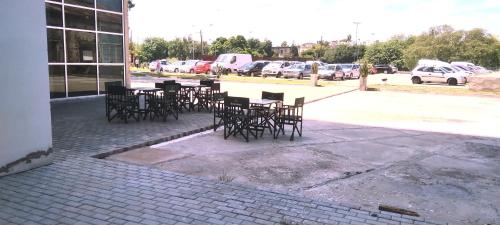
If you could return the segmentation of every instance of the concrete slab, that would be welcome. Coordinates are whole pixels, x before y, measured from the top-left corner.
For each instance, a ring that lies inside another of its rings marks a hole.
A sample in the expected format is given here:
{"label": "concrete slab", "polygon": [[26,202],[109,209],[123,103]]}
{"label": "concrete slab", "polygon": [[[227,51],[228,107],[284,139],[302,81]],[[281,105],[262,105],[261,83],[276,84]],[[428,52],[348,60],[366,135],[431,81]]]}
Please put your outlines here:
{"label": "concrete slab", "polygon": [[[306,119],[304,127],[304,136],[291,143],[286,136],[274,141],[270,135],[245,143],[242,138],[234,137],[224,140],[221,131],[202,135],[186,140],[165,145],[148,151],[174,153],[189,156],[150,164],[157,168],[217,180],[227,177],[234,178],[233,182],[297,194],[319,199],[359,205],[375,211],[380,203],[415,211],[427,218],[461,224],[498,224],[500,216],[500,139],[492,137],[493,133],[481,137],[464,135],[476,132],[478,127],[493,128],[495,122],[500,121],[496,115],[485,114],[480,117],[469,117],[473,114],[498,108],[498,103],[475,105],[484,99],[471,99],[463,104],[467,106],[474,105],[473,109],[465,107],[470,111],[464,113],[465,122],[457,121],[460,112],[453,111],[448,113],[433,96],[411,95],[396,96],[388,94],[354,93],[306,105]],[[413,105],[413,101],[406,102],[401,97],[430,103],[417,103],[417,108]],[[447,100],[454,101],[450,105],[459,106],[458,100],[447,96]],[[434,106],[423,112],[415,109]],[[453,119],[455,125],[448,126]],[[398,113],[403,116],[393,118]],[[475,129],[469,129],[471,123]],[[442,132],[428,132],[437,130]]]}

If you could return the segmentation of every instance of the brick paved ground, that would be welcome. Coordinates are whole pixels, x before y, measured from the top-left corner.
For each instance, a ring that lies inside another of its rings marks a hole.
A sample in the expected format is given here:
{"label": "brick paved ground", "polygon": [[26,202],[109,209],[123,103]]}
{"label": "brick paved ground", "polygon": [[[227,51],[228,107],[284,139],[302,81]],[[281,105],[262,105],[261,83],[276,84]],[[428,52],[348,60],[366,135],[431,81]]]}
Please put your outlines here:
{"label": "brick paved ground", "polygon": [[277,224],[284,221],[294,224],[433,224],[429,221],[397,214],[364,211],[356,207],[317,201],[236,184],[224,184],[213,181],[145,167],[91,158],[90,155],[138,144],[184,132],[210,124],[207,114],[184,114],[178,122],[143,122],[124,125],[119,123],[107,124],[102,115],[102,99],[89,99],[75,102],[59,102],[53,104],[54,147],[57,160],[54,164],[22,173],[0,178],[0,224],[186,224]]}

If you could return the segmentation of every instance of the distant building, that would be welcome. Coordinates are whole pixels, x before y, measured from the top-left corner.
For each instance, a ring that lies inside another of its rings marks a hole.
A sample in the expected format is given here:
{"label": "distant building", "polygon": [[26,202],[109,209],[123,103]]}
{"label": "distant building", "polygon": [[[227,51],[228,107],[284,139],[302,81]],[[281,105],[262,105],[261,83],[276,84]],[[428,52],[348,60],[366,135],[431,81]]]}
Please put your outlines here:
{"label": "distant building", "polygon": [[299,55],[302,55],[302,53],[308,50],[312,49],[315,44],[316,43],[305,43],[299,46]]}
{"label": "distant building", "polygon": [[292,57],[292,48],[290,47],[272,47],[273,53],[274,51],[274,56],[276,56],[280,58],[287,58]]}

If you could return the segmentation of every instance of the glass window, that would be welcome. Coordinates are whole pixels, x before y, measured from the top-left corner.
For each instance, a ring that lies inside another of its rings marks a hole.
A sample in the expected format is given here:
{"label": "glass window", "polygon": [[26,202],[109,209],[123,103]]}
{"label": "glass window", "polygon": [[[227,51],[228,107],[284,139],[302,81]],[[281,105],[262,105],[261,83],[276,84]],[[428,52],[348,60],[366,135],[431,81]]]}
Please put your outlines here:
{"label": "glass window", "polygon": [[95,30],[95,18],[94,11],[80,8],[70,7],[66,6],[65,9],[65,19],[66,27],[71,28],[82,29],[91,30]]}
{"label": "glass window", "polygon": [[95,46],[96,40],[95,33],[75,31],[66,30],[66,37],[67,61],[71,63],[76,63],[80,62],[87,63],[96,63],[96,44]]}
{"label": "glass window", "polygon": [[65,0],[65,4],[70,4],[83,6],[88,7],[94,8],[94,0]]}
{"label": "glass window", "polygon": [[124,67],[122,66],[99,66],[99,74],[100,92],[101,94],[105,93],[105,83],[108,82],[119,81],[123,82],[124,74]]}
{"label": "glass window", "polygon": [[123,37],[120,35],[103,34],[99,34],[99,56],[100,54],[99,62],[102,63],[123,63]]}
{"label": "glass window", "polygon": [[49,74],[50,94],[50,98],[62,98],[66,97],[65,81],[64,76],[65,78],[65,66],[63,65],[49,65]]}
{"label": "glass window", "polygon": [[62,27],[63,25],[62,10],[62,6],[60,5],[48,3],[46,3],[46,22],[48,26],[55,26]]}
{"label": "glass window", "polygon": [[107,10],[111,11],[122,12],[122,0],[96,0],[96,7],[99,9]]}
{"label": "glass window", "polygon": [[122,16],[120,15],[109,13],[99,12],[97,13],[98,29],[100,31],[112,32],[117,33],[122,33]]}
{"label": "glass window", "polygon": [[96,66],[80,65],[67,65],[68,73],[68,97],[91,95],[97,95],[97,70]]}
{"label": "glass window", "polygon": [[64,62],[64,49],[63,34],[63,30],[56,29],[52,29],[48,28],[47,31],[47,40],[48,54],[48,58],[49,62]]}

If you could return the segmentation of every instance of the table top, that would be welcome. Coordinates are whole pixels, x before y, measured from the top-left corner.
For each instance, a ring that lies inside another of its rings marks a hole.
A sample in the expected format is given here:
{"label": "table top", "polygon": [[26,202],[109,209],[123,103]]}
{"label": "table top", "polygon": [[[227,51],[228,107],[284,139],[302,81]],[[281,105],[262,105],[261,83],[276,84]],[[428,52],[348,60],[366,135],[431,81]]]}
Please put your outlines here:
{"label": "table top", "polygon": [[145,87],[139,87],[137,88],[132,88],[133,90],[142,91],[158,91],[162,90],[161,88],[157,88]]}
{"label": "table top", "polygon": [[279,100],[263,99],[250,99],[250,104],[261,105],[268,105],[280,102]]}
{"label": "table top", "polygon": [[189,88],[204,87],[209,87],[206,85],[197,84],[189,83],[185,83],[181,84],[181,87],[185,88]]}

